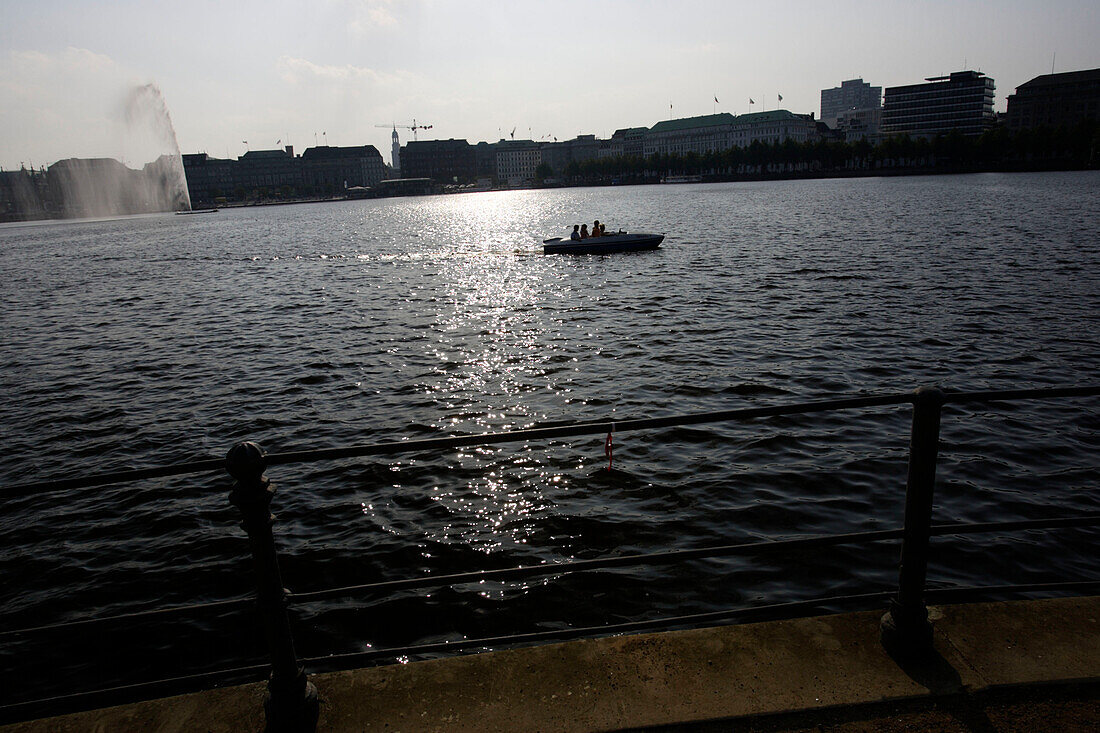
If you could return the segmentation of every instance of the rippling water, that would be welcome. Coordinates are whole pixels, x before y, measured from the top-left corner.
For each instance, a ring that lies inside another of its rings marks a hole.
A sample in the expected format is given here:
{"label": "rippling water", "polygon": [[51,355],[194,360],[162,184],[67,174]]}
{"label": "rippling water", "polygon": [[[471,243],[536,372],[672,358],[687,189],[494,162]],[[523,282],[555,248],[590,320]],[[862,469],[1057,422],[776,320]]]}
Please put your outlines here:
{"label": "rippling water", "polygon": [[[3,365],[0,369],[1,483],[5,485],[221,456],[236,440],[255,439],[271,452],[522,428],[563,421],[626,419],[912,389],[924,383],[965,390],[1097,383],[1100,358],[1100,174],[1089,172],[530,191],[228,210],[207,216],[168,216],[1,227]],[[901,523],[909,411],[886,409],[618,434],[614,475],[606,475],[602,437],[271,469],[285,582],[296,591],[394,578],[814,533],[890,528]],[[0,618],[8,629],[204,600],[242,597],[249,592],[247,545],[227,498],[228,478],[203,476],[34,496],[3,494]],[[353,599],[299,609],[298,652],[307,657],[385,646],[618,622],[888,588],[895,580],[897,549],[891,544],[761,560],[723,560]],[[985,521],[1097,511],[1097,407],[1094,399],[947,409],[944,416],[936,521]],[[9,639],[0,654],[9,701],[262,660],[263,647],[246,616],[199,614],[181,623]],[[941,539],[929,575],[937,586],[1085,579],[1095,563],[1095,531]],[[540,240],[594,217],[630,230],[668,233],[657,252],[603,257],[541,256]]]}

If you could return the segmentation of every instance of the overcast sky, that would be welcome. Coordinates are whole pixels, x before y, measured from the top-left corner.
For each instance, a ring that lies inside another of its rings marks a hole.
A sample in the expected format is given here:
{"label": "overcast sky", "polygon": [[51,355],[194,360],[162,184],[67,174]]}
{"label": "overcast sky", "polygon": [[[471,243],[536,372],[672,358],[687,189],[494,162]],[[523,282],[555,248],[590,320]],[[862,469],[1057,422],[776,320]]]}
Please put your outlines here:
{"label": "overcast sky", "polygon": [[[140,167],[142,120],[129,127],[122,120],[123,101],[133,85],[156,84],[167,102],[181,150],[235,158],[246,151],[293,144],[297,153],[315,144],[376,146],[390,163],[390,124],[432,124],[419,139],[464,138],[473,143],[506,137],[565,140],[584,133],[608,138],[617,128],[650,125],[673,116],[773,110],[781,93],[783,109],[819,115],[820,91],[857,77],[884,89],[971,67],[995,78],[997,111],[1019,84],[1048,72],[1100,68],[1100,3],[1095,0],[908,1],[556,0],[552,2],[447,0],[184,1],[98,2],[0,0],[0,166],[9,171],[24,163],[45,166],[65,157],[116,157]],[[412,134],[399,129],[403,143]]]}

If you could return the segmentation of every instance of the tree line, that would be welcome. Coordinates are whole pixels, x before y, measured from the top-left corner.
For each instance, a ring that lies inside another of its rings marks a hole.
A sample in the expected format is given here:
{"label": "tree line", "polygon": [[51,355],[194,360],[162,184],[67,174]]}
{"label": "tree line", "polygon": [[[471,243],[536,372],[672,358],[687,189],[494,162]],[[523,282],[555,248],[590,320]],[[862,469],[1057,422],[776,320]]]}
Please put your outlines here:
{"label": "tree line", "polygon": [[570,162],[563,171],[553,171],[546,163],[539,167],[538,178],[548,184],[554,182],[570,184],[649,181],[670,175],[691,175],[713,180],[776,176],[787,177],[902,172],[948,172],[1100,168],[1100,123],[1092,118],[1072,126],[1011,131],[999,125],[978,136],[966,136],[957,131],[931,139],[891,135],[875,145],[865,139],[853,142],[823,140],[801,143],[789,139],[781,143],[753,142],[750,146],[700,154],[694,152],[612,157]]}

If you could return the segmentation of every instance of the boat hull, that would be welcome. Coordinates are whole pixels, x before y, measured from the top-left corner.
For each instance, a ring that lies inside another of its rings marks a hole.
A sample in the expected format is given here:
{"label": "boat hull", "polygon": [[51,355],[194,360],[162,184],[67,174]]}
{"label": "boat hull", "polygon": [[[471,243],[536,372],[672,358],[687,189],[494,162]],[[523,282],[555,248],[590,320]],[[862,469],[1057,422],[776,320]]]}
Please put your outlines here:
{"label": "boat hull", "polygon": [[572,240],[564,239],[557,241],[549,240],[544,243],[544,254],[607,254],[611,253],[644,251],[657,249],[665,236],[661,234],[617,234],[581,240]]}

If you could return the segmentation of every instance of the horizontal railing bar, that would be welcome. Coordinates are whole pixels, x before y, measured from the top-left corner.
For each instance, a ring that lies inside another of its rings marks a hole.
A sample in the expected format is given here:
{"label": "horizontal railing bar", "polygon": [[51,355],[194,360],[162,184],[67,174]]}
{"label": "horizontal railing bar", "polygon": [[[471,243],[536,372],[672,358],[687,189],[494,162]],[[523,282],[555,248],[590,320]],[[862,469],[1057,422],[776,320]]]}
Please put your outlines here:
{"label": "horizontal railing bar", "polygon": [[[304,663],[316,666],[347,668],[350,664],[388,657],[403,657],[481,647],[490,647],[553,640],[564,640],[586,636],[606,636],[685,625],[692,625],[737,617],[758,616],[775,617],[789,612],[828,605],[874,602],[883,604],[895,591],[889,590],[877,592],[830,597],[757,606],[740,607],[718,611],[610,625],[584,627],[506,636],[434,643],[304,659]],[[971,594],[1020,593],[1056,590],[1078,590],[1100,587],[1100,580],[1019,585],[976,587],[928,591],[941,597],[966,592]]]}
{"label": "horizontal railing bar", "polygon": [[561,563],[467,572],[438,576],[384,581],[309,592],[293,593],[287,599],[294,604],[320,601],[361,592],[371,592],[466,584],[488,581],[512,580],[641,565],[659,565],[701,559],[760,553],[764,554],[800,548],[827,546],[839,544],[893,540],[904,536],[901,529],[838,535],[822,535],[786,540],[770,540],[732,545],[575,561]]}
{"label": "horizontal railing bar", "polygon": [[340,668],[347,668],[349,664],[387,657],[401,657],[440,652],[455,651],[477,647],[491,647],[552,640],[563,640],[585,636],[610,636],[638,631],[722,620],[738,616],[770,614],[779,611],[788,611],[833,603],[857,601],[862,602],[871,601],[884,602],[889,596],[889,590],[870,593],[808,600],[752,607],[744,607],[658,619],[600,626],[581,627],[505,636],[432,643],[396,648],[370,650],[370,651],[303,659],[302,662],[314,666],[335,664]]}
{"label": "horizontal railing bar", "polygon": [[224,684],[227,679],[244,679],[256,682],[264,679],[270,671],[270,664],[264,664],[163,679],[10,704],[0,705],[0,721],[12,722],[23,719],[29,714],[43,713],[53,716],[62,712],[118,704],[137,699],[145,699],[154,694],[177,694],[186,689],[196,690]]}
{"label": "horizontal railing bar", "polygon": [[229,610],[240,610],[255,605],[255,598],[247,598],[162,608],[110,616],[87,618],[39,626],[8,630],[0,630],[0,638],[17,635],[89,627],[96,625],[127,621],[137,621],[160,617],[168,617],[194,611],[206,611],[218,609]]}
{"label": "horizontal railing bar", "polygon": [[944,391],[945,403],[961,404],[966,403],[996,401],[1005,401],[1031,399],[1091,396],[1100,395],[1100,386],[1086,386],[1082,387],[1048,388],[992,391],[958,392]]}
{"label": "horizontal railing bar", "polygon": [[[612,431],[621,432],[829,411],[913,403],[914,393],[890,394],[839,399],[654,418],[598,422],[586,421],[548,427],[498,433],[484,433],[469,435],[270,454],[266,457],[269,465],[281,465],[377,455],[434,450],[596,434]],[[181,464],[65,479],[59,479],[0,487],[0,496],[85,488],[142,480],[225,470],[225,459],[217,458]],[[975,392],[945,392],[945,402],[953,403],[1100,395],[1100,386]]]}
{"label": "horizontal railing bar", "polygon": [[662,428],[836,410],[907,404],[913,402],[913,394],[907,393],[750,408],[664,417],[579,423],[498,433],[487,433],[419,440],[398,441],[387,443],[271,454],[267,456],[268,466],[378,455],[448,449],[453,448],[527,441]]}
{"label": "horizontal railing bar", "polygon": [[[741,554],[766,553],[808,547],[893,540],[901,537],[901,529],[838,535],[822,535],[786,540],[771,540],[753,543],[605,558],[557,564],[508,568],[412,579],[406,579],[292,594],[287,597],[290,602],[303,603],[316,602],[358,592],[463,584],[492,580],[522,579],[528,577],[565,574],[636,565],[656,565]],[[0,638],[29,634],[167,617],[195,611],[226,610],[240,610],[252,606],[255,601],[251,598],[218,601],[63,622],[35,627],[0,630]],[[932,536],[959,535],[1005,531],[1077,527],[1100,524],[1100,511],[1069,517],[989,523],[938,525],[931,527]]]}
{"label": "horizontal railing bar", "polygon": [[[556,630],[516,635],[372,650],[364,652],[301,659],[312,667],[347,668],[347,662],[368,661],[379,658],[408,656],[445,651],[458,651],[472,647],[499,646],[536,641],[573,638],[581,636],[608,636],[635,630],[656,629],[739,616],[779,615],[794,610],[847,603],[885,600],[892,591],[876,592],[755,606],[613,625]],[[17,719],[20,714],[42,710],[72,709],[80,701],[98,705],[105,696],[132,700],[141,693],[158,692],[164,689],[178,689],[182,686],[219,685],[232,678],[252,678],[255,682],[263,679],[270,670],[270,665],[264,664],[165,679],[0,706],[0,719],[9,721]],[[929,588],[926,593],[933,598],[981,594],[1042,592],[1053,590],[1078,590],[1100,587],[1100,580],[957,588]]]}
{"label": "horizontal railing bar", "polygon": [[930,599],[939,599],[944,602],[948,602],[953,598],[963,598],[970,597],[977,593],[986,596],[997,594],[1016,593],[1028,593],[1061,590],[1086,590],[1100,588],[1100,579],[1092,580],[1023,584],[953,588],[925,588],[925,595]]}
{"label": "horizontal railing bar", "polygon": [[[640,565],[661,565],[692,560],[748,554],[763,554],[805,548],[864,542],[874,542],[900,539],[903,535],[902,529],[832,535],[821,535],[783,540],[769,540],[731,545],[603,558],[562,563],[468,572],[441,576],[385,581],[310,592],[292,593],[288,599],[295,603],[313,602],[358,593],[457,585],[493,580],[512,580]],[[933,535],[967,534],[1011,530],[1059,528],[1100,524],[1100,511],[1070,517],[993,523],[936,525],[931,528]]]}
{"label": "horizontal railing bar", "polygon": [[[605,433],[614,428],[616,432],[771,416],[911,403],[912,394],[891,394],[878,396],[725,411],[623,421],[581,422],[551,427],[496,433],[487,433],[336,448],[268,454],[267,465],[283,465],[295,463],[307,463],[344,458],[433,450]],[[4,495],[83,488],[148,479],[220,470],[225,471],[225,459],[211,459],[185,464],[23,484],[0,488],[0,494]]]}
{"label": "horizontal railing bar", "polygon": [[1015,520],[999,522],[973,523],[946,525],[933,525],[930,529],[930,535],[935,536],[976,534],[1006,531],[1065,528],[1070,527],[1081,527],[1100,524],[1100,512],[1090,512],[1071,517],[1065,517],[1030,520]]}
{"label": "horizontal railing bar", "polygon": [[195,462],[143,469],[138,469],[66,479],[58,479],[32,483],[15,485],[0,488],[0,494],[5,496],[88,488],[158,478],[214,472],[225,474],[225,459],[207,459]]}

